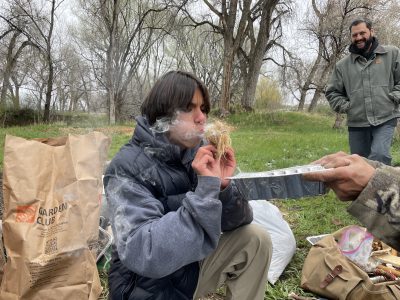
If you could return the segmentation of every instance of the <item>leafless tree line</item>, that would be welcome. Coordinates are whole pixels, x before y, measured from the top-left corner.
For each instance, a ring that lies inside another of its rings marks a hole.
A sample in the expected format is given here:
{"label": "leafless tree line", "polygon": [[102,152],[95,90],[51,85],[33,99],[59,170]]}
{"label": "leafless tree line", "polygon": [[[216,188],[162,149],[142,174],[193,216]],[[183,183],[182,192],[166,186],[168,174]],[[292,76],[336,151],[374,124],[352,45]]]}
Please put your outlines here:
{"label": "leafless tree line", "polygon": [[[53,113],[78,111],[107,113],[110,123],[119,122],[137,113],[148,89],[161,74],[171,69],[183,69],[191,71],[201,78],[209,88],[213,106],[223,116],[230,113],[233,103],[245,110],[253,110],[259,74],[269,68],[275,70],[282,90],[286,90],[297,101],[299,110],[303,110],[309,102],[308,110],[312,111],[320,100],[329,74],[336,61],[345,55],[349,41],[348,24],[354,16],[367,16],[375,22],[378,34],[385,43],[399,44],[398,3],[394,0],[312,0],[312,8],[301,19],[299,29],[289,39],[285,32],[294,24],[296,5],[293,0],[114,0],[77,0],[72,3],[62,0],[8,0],[0,10],[0,109],[8,108],[32,107],[41,113],[44,123],[49,121]],[[313,55],[304,55],[304,49],[311,45],[316,47],[307,50]],[[297,42],[298,47],[290,47],[290,40]]]}

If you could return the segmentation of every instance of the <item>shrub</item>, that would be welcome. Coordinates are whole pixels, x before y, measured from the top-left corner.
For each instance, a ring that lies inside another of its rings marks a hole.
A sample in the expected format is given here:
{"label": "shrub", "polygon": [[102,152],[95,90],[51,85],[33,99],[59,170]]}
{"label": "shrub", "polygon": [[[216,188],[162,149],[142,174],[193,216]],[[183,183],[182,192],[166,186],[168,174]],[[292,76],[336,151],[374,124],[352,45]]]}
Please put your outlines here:
{"label": "shrub", "polygon": [[257,85],[256,94],[255,104],[255,108],[259,110],[266,110],[268,111],[280,109],[282,106],[282,96],[277,82],[272,79],[264,77],[260,79]]}
{"label": "shrub", "polygon": [[33,124],[37,122],[41,115],[34,110],[29,108],[15,109],[11,108],[7,108],[5,109],[0,110],[0,119],[1,125],[4,127],[17,126],[25,126]]}

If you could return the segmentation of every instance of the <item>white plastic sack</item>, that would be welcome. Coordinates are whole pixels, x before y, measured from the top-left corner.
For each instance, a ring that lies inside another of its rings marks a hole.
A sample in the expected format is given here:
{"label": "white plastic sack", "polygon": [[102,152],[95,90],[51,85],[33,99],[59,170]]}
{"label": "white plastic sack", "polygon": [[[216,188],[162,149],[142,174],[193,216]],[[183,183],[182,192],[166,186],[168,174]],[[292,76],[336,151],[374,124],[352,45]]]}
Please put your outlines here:
{"label": "white plastic sack", "polygon": [[292,231],[287,222],[284,220],[280,211],[276,206],[265,200],[253,200],[249,202],[253,210],[253,214],[254,218],[252,223],[258,224],[265,228],[270,235],[272,240],[273,250],[270,267],[268,273],[268,280],[272,285],[277,281],[284,270],[291,260],[296,250],[296,242]]}

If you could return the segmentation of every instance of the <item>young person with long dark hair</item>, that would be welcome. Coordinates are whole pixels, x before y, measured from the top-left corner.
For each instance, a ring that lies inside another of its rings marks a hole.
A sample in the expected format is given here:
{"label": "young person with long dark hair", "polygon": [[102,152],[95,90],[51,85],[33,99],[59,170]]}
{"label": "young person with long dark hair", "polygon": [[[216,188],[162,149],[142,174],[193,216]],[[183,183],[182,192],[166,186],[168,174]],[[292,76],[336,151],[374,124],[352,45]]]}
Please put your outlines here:
{"label": "young person with long dark hair", "polygon": [[174,300],[199,298],[225,284],[227,299],[253,300],[264,299],[268,268],[272,253],[272,244],[266,231],[251,222],[253,217],[250,206],[238,191],[234,183],[226,178],[233,175],[236,165],[234,150],[229,148],[221,158],[216,157],[216,147],[202,142],[210,106],[208,91],[204,84],[192,74],[181,71],[170,71],[157,81],[144,101],[141,109],[142,115],[136,118],[137,124],[132,138],[116,155],[108,167],[104,179],[106,196],[111,213],[111,220],[115,241],[109,277],[110,299],[141,299]]}

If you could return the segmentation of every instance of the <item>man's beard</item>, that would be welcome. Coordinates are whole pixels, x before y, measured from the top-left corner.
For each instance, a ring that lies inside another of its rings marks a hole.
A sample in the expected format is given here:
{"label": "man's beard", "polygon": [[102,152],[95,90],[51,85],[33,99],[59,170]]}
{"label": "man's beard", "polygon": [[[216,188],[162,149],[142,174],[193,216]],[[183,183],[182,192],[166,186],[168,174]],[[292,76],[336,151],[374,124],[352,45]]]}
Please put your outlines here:
{"label": "man's beard", "polygon": [[373,41],[373,36],[369,36],[371,37],[368,39],[364,39],[364,47],[360,48],[357,46],[356,42],[355,42],[351,44],[351,48],[353,53],[362,54],[367,53]]}

